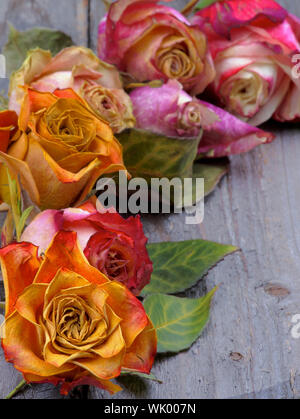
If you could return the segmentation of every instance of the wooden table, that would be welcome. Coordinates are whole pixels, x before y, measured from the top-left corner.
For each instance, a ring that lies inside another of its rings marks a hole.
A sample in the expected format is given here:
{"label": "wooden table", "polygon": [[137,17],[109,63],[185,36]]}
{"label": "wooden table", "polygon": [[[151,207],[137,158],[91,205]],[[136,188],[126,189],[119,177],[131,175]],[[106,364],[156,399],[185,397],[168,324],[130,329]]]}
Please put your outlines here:
{"label": "wooden table", "polygon": [[[158,357],[153,372],[164,384],[123,379],[124,390],[113,398],[185,398],[298,398],[300,394],[300,339],[294,339],[291,334],[292,318],[300,310],[300,126],[269,123],[266,128],[276,132],[277,138],[272,144],[262,146],[244,155],[232,157],[230,173],[205,202],[205,221],[199,226],[184,225],[184,215],[145,217],[145,229],[151,241],[179,240],[195,238],[202,238],[237,245],[242,251],[228,257],[210,272],[205,279],[188,292],[189,297],[198,297],[217,284],[221,284],[214,301],[210,322],[204,333],[189,350],[174,356]],[[0,46],[7,40],[7,21],[22,30],[35,26],[45,26],[62,30],[71,35],[76,43],[96,49],[97,25],[105,10],[101,0],[0,0]],[[20,375],[11,365],[6,363],[0,350],[0,398],[5,396],[20,380]],[[49,385],[34,385],[16,397],[21,398],[61,398],[57,389]],[[108,398],[107,394],[91,387],[87,392],[77,392],[77,397]],[[293,0],[280,0],[281,4],[300,17],[300,3]],[[179,8],[186,4],[185,0],[173,2]],[[0,88],[8,84],[1,81]]]}

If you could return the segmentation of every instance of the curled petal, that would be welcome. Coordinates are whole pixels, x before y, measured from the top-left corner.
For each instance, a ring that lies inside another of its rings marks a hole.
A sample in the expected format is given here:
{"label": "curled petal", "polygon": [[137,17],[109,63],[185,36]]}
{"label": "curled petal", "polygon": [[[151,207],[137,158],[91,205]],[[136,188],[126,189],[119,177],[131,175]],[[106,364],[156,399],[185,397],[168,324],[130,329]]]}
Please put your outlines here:
{"label": "curled petal", "polygon": [[91,283],[102,284],[108,282],[108,279],[95,268],[90,265],[86,259],[81,249],[77,240],[77,233],[62,231],[55,236],[46,252],[39,270],[35,278],[35,283],[50,283],[57,273],[61,268],[68,269],[80,275]]}
{"label": "curled petal", "polygon": [[219,121],[209,126],[209,128],[204,129],[204,133],[199,146],[198,152],[200,156],[215,157],[219,157],[246,152],[259,145],[262,144],[268,143],[274,140],[275,136],[256,127],[250,125],[244,122],[227,112],[208,103],[201,101],[208,109],[213,111],[219,117]]}
{"label": "curled petal", "polygon": [[51,242],[51,239],[55,236],[57,232],[63,228],[63,214],[61,211],[53,210],[45,210],[36,216],[35,218],[24,231],[21,237],[21,241],[25,241],[33,243],[39,248],[39,253],[45,252]]}
{"label": "curled petal", "polygon": [[10,80],[9,95],[9,107],[20,114],[21,104],[25,93],[21,86],[27,85],[32,87],[37,90],[44,92],[52,92],[57,89],[62,89],[72,87],[76,88],[77,80],[91,80],[110,88],[122,88],[122,83],[118,72],[113,66],[98,59],[90,49],[84,47],[72,46],[61,51],[53,58],[50,52],[37,48],[28,52],[27,57],[20,69],[13,74]]}
{"label": "curled petal", "polygon": [[[30,169],[27,163],[12,156],[6,153],[0,152],[0,161],[6,164],[12,174],[16,176],[20,176],[21,182],[24,188],[28,193],[31,199],[36,205],[40,205],[40,195],[38,190],[37,185]],[[0,187],[1,193],[1,197],[7,201],[9,199],[7,195],[7,188],[2,183]],[[3,165],[0,169],[1,173],[2,178],[2,169]]]}
{"label": "curled petal", "polygon": [[88,375],[83,377],[82,377],[75,381],[71,382],[64,381],[62,385],[60,391],[62,395],[67,395],[73,388],[78,386],[81,385],[91,385],[107,391],[112,395],[122,390],[122,388],[118,385],[108,380],[98,379],[95,377]]}
{"label": "curled petal", "polygon": [[44,304],[44,300],[45,294],[47,290],[47,284],[32,284],[26,288],[18,298],[16,303],[15,308],[22,317],[26,319],[30,322],[39,327],[39,319],[42,313],[42,309]]}
{"label": "curled petal", "polygon": [[78,360],[73,361],[75,365],[77,365],[85,369],[94,376],[100,379],[108,380],[116,377],[120,375],[121,369],[121,364],[124,357],[125,349],[116,355],[110,358],[104,358],[98,357],[95,359],[91,358],[90,360],[89,358]]}
{"label": "curled petal", "polygon": [[284,100],[276,111],[274,117],[278,120],[282,122],[289,121],[300,121],[300,88],[295,83],[291,83],[288,91]]}
{"label": "curled petal", "polygon": [[157,346],[157,338],[155,330],[150,320],[148,324],[145,328],[137,337],[133,343],[129,349],[128,347],[123,363],[122,368],[125,370],[137,371],[142,373],[149,374],[151,370],[154,360],[156,354]]}
{"label": "curled petal", "polygon": [[30,243],[18,243],[16,244],[12,244],[0,249],[0,258],[6,297],[6,316],[10,315],[13,311],[17,300],[19,296],[24,290],[28,286],[32,284],[35,276],[40,266],[40,260],[37,253],[38,248]]}
{"label": "curled petal", "polygon": [[[106,163],[97,158],[97,154],[89,153],[84,158],[86,165],[76,173],[67,170],[71,168],[69,162],[69,167],[65,169],[60,165],[43,149],[39,143],[31,138],[25,162],[19,161],[15,162],[20,166],[30,167],[29,173],[26,172],[27,175],[34,178],[34,182],[39,192],[39,205],[41,209],[46,208],[62,208],[67,207],[77,199],[82,201],[92,188],[95,182],[101,174],[121,170],[125,168],[122,164],[116,165],[110,164],[109,159]],[[72,159],[77,164],[77,154],[72,155],[68,160]],[[0,154],[5,160],[13,160],[8,156]],[[35,164],[38,160],[39,165]]]}
{"label": "curled petal", "polygon": [[122,86],[121,80],[118,71],[111,65],[98,59],[96,55],[89,49],[84,47],[73,46],[66,48],[59,52],[43,70],[36,78],[38,78],[48,74],[60,71],[71,71],[79,66],[84,65],[86,69],[89,69],[94,71],[101,85],[110,88],[121,88]]}
{"label": "curled petal", "polygon": [[287,17],[287,11],[281,6],[273,0],[253,0],[250,2],[246,2],[243,0],[228,0],[226,1],[218,1],[196,13],[199,16],[210,22],[217,33],[222,36],[228,36],[231,29],[243,26],[257,19],[261,19],[261,22],[267,22],[270,20],[273,22],[281,22]]}
{"label": "curled petal", "polygon": [[41,328],[35,325],[24,318],[15,310],[5,321],[4,326],[4,337],[2,341],[2,344],[7,362],[13,362],[16,369],[24,373],[37,375],[45,378],[65,373],[74,370],[75,366],[71,364],[67,364],[60,368],[58,368],[44,361],[41,350],[40,339],[42,338],[41,333]]}
{"label": "curled petal", "polygon": [[136,338],[147,325],[148,323],[148,319],[144,309],[140,301],[129,292],[127,288],[116,282],[110,282],[103,285],[103,289],[107,292],[109,296],[107,300],[108,304],[119,317],[123,319],[121,326],[122,328],[122,332],[127,348],[131,346]]}
{"label": "curled petal", "polygon": [[10,138],[11,138],[16,130],[16,128],[18,123],[18,119],[17,115],[14,111],[10,110],[6,111],[1,111],[0,114],[0,151],[5,152],[6,152],[8,147]]}
{"label": "curled petal", "polygon": [[[38,384],[47,383],[52,384],[56,386],[61,385],[60,389],[60,393],[65,396],[69,394],[72,389],[78,386],[85,385],[89,385],[94,386],[107,391],[112,395],[122,390],[122,388],[116,384],[108,380],[102,380],[92,376],[88,372],[82,373],[78,373],[76,379],[76,370],[75,373],[75,378],[72,379],[67,377],[52,377],[47,378],[32,374],[26,373],[23,374],[25,380],[29,383],[40,383]],[[63,374],[67,376],[69,374]]]}
{"label": "curled petal", "polygon": [[38,48],[28,52],[27,57],[22,66],[19,70],[12,74],[10,79],[9,92],[9,108],[15,110],[18,114],[20,113],[21,105],[25,92],[20,86],[29,85],[34,78],[36,74],[39,74],[43,69],[51,60],[51,53]]}

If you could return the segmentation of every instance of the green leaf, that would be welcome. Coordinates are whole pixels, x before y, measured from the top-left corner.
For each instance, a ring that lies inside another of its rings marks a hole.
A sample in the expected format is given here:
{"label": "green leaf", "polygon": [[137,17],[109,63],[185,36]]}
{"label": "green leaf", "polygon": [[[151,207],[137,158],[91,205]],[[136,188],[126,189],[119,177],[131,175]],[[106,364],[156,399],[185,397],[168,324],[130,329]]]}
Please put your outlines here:
{"label": "green leaf", "polygon": [[216,289],[215,288],[205,296],[197,299],[182,298],[160,294],[156,294],[148,297],[144,302],[144,307],[156,330],[158,339],[158,353],[174,352],[178,352],[183,350],[189,348],[192,344],[200,335],[208,321],[209,317],[211,301]]}
{"label": "green leaf", "polygon": [[[212,192],[220,180],[228,172],[229,161],[227,158],[215,160],[194,162],[197,157],[198,144],[200,139],[179,139],[167,137],[142,130],[136,129],[130,129],[116,135],[123,146],[124,160],[126,167],[133,177],[140,177],[145,178],[149,184],[152,178],[166,178],[170,179],[175,178],[193,178],[194,180],[198,178],[204,178],[205,196]],[[204,197],[199,195],[196,201],[196,182],[193,182],[193,187],[191,191],[193,205]],[[182,200],[178,195],[170,198],[174,199],[175,205],[179,207],[178,203]],[[184,190],[186,202],[188,202],[189,194]]]}
{"label": "green leaf", "polygon": [[201,278],[207,273],[207,271],[226,256],[238,250],[235,246],[225,245],[203,240],[189,240],[178,242],[165,242],[149,244],[147,247],[150,258],[153,263],[154,270],[151,277],[151,282],[142,290],[142,295],[158,293],[175,294],[183,291],[193,286]]}
{"label": "green leaf", "polygon": [[195,11],[197,11],[203,9],[221,0],[200,0],[197,5],[196,4]]}
{"label": "green leaf", "polygon": [[148,380],[157,382],[161,384],[162,382],[162,381],[156,378],[154,374],[150,373],[150,374],[141,373],[136,371],[127,371],[123,370],[122,372],[121,370],[121,376],[135,376],[143,379],[147,379]]}
{"label": "green leaf", "polygon": [[[229,161],[228,158],[216,159],[212,161],[207,162],[203,163],[200,160],[194,164],[193,168],[193,172],[192,179],[193,179],[192,188],[184,188],[184,197],[185,201],[181,199],[177,205],[179,197],[175,197],[174,201],[175,205],[179,207],[182,206],[182,202],[192,202],[194,205],[199,202],[205,197],[209,195],[212,192],[223,177],[229,170]],[[197,192],[196,186],[197,187],[196,179],[200,179],[204,179],[204,195],[201,190]]]}
{"label": "green leaf", "polygon": [[23,32],[18,31],[10,24],[10,30],[7,42],[3,49],[3,53],[6,58],[7,74],[9,75],[20,67],[25,59],[29,50],[39,47],[39,48],[51,51],[52,55],[55,55],[64,48],[73,45],[73,42],[71,38],[63,32],[46,28],[35,28],[27,30]]}
{"label": "green leaf", "polygon": [[142,177],[149,181],[152,178],[159,178],[166,177],[170,179],[174,177],[178,177],[183,178],[192,176],[192,171],[193,163],[197,155],[199,139],[182,139],[170,138],[165,136],[152,133],[148,131],[136,129],[128,129],[117,135],[119,140],[123,146],[124,160],[126,167],[133,177]]}
{"label": "green leaf", "polygon": [[26,208],[24,212],[22,213],[20,218],[19,225],[18,227],[20,232],[23,232],[23,230],[25,226],[27,220],[31,213],[34,208],[33,206]]}
{"label": "green leaf", "polygon": [[34,205],[24,209],[24,212],[22,212],[24,207],[23,202],[21,190],[19,185],[19,181],[17,179],[13,179],[10,174],[8,167],[6,171],[7,178],[9,195],[10,205],[14,225],[16,232],[17,241],[19,241],[22,233],[25,226],[26,221],[29,216],[34,208]]}
{"label": "green leaf", "polygon": [[193,171],[193,177],[204,178],[205,197],[207,196],[212,192],[223,177],[228,172],[229,168],[229,161],[227,157],[222,159],[214,160],[208,163],[203,163],[200,161],[194,164]]}

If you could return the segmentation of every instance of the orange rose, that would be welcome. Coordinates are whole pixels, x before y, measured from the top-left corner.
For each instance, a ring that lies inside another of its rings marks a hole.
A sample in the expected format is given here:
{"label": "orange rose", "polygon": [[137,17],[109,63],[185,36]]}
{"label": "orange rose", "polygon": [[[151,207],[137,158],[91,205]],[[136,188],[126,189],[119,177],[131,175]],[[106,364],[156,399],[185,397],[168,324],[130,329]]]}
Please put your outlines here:
{"label": "orange rose", "polygon": [[109,381],[124,371],[150,372],[156,351],[156,333],[141,304],[124,285],[111,281],[88,263],[77,242],[76,232],[58,232],[41,260],[38,256],[38,247],[25,242],[10,245],[0,250],[0,257],[6,293],[6,312],[2,343],[6,360],[13,363],[16,369],[22,372],[27,382],[50,382],[56,385],[61,384],[61,394],[67,394],[75,385],[91,384],[112,392],[120,391],[120,387]]}
{"label": "orange rose", "polygon": [[[115,138],[111,129],[107,123],[94,113],[87,103],[71,89],[57,90],[54,94],[39,92],[27,87],[19,118],[20,135],[12,144],[6,153],[0,151],[0,161],[6,163],[13,174],[19,174],[23,188],[28,192],[33,202],[42,209],[49,208],[59,209],[71,205],[77,201],[83,200],[92,188],[96,180],[104,173],[109,173],[124,169],[121,146]],[[2,199],[7,200],[5,196],[5,187],[2,182],[1,189]]]}

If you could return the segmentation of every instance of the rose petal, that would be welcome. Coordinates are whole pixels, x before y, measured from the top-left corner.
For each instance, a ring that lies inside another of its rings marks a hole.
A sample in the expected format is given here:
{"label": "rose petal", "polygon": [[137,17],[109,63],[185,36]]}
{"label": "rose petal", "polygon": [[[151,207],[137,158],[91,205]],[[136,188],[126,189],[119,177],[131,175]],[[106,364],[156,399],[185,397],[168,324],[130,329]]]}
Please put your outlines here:
{"label": "rose petal", "polygon": [[[48,208],[63,208],[67,207],[77,199],[80,193],[80,199],[82,199],[88,194],[96,180],[103,172],[116,169],[116,172],[120,166],[110,167],[110,166],[103,168],[100,160],[96,158],[90,162],[87,166],[83,168],[76,174],[64,169],[55,162],[43,149],[38,142],[30,138],[28,151],[25,162],[17,162],[19,166],[25,165],[30,168],[29,174],[34,178],[40,197],[40,201],[39,205],[41,209]],[[73,157],[76,161],[76,153]],[[4,156],[0,152],[0,156]],[[5,160],[9,160],[8,156]],[[35,164],[38,160],[39,164]]]}
{"label": "rose petal", "polygon": [[106,358],[108,359],[115,356],[125,349],[125,342],[123,337],[122,332],[121,326],[118,326],[115,331],[111,334],[105,342],[97,347],[94,347],[90,350],[94,353],[98,355],[102,358]]}
{"label": "rose petal", "polygon": [[73,363],[85,369],[94,376],[101,379],[109,379],[114,378],[120,375],[122,361],[124,357],[125,349],[113,357],[109,358],[105,358],[97,357],[94,359],[88,359],[74,360]]}
{"label": "rose petal", "polygon": [[[85,278],[80,275],[76,275],[76,273],[72,270],[67,269],[66,267],[61,267],[57,272],[51,282],[50,282],[45,294],[44,303],[45,309],[51,301],[51,300],[61,293],[62,291],[74,288],[81,287],[89,286],[91,284]],[[49,255],[47,254],[46,258]]]}
{"label": "rose petal", "polygon": [[157,338],[155,330],[150,320],[148,324],[145,328],[137,337],[133,343],[129,349],[128,347],[123,363],[122,368],[126,370],[137,371],[142,373],[149,374],[151,370],[154,360],[156,354],[157,346]]}
{"label": "rose petal", "polygon": [[32,284],[35,276],[40,266],[40,260],[37,253],[38,248],[30,243],[19,243],[15,244],[12,244],[0,249],[0,258],[6,297],[6,316],[13,312],[17,299],[26,287]]}
{"label": "rose petal", "polygon": [[39,318],[42,313],[44,303],[44,299],[47,288],[47,284],[32,284],[26,288],[18,298],[15,307],[19,314],[30,322],[39,327]]}
{"label": "rose petal", "polygon": [[122,390],[120,386],[115,384],[108,380],[104,380],[98,379],[92,376],[87,376],[85,377],[79,378],[79,379],[70,383],[65,381],[62,385],[60,391],[62,395],[66,395],[75,387],[82,385],[90,385],[98,387],[101,389],[106,390],[112,395]]}
{"label": "rose petal", "polygon": [[23,233],[21,237],[21,241],[31,242],[39,248],[39,254],[44,253],[50,244],[52,239],[57,232],[62,229],[63,225],[63,212],[55,210],[45,210],[36,216],[32,222],[27,226]]}
{"label": "rose petal", "polygon": [[41,109],[47,109],[55,103],[57,99],[53,94],[46,92],[39,92],[33,89],[24,87],[25,91],[25,95],[23,100],[19,117],[19,127],[22,131],[26,132],[29,120],[30,114],[37,112]]}
{"label": "rose petal", "polygon": [[61,51],[44,67],[42,72],[37,77],[39,78],[44,76],[42,75],[50,74],[55,72],[70,71],[79,66],[84,65],[88,69],[92,70],[98,73],[98,78],[103,86],[111,88],[122,88],[121,80],[118,72],[115,67],[105,62],[100,61],[90,49],[83,47],[74,46],[72,47],[66,48]]}
{"label": "rose petal", "polygon": [[127,288],[116,282],[110,282],[103,285],[103,289],[107,292],[109,296],[107,300],[107,303],[119,317],[123,319],[121,324],[122,332],[127,347],[130,347],[138,335],[146,326],[148,322],[148,318],[142,305],[139,300],[130,293]]}
{"label": "rose petal", "polygon": [[[19,176],[23,187],[28,193],[31,199],[36,205],[40,205],[40,197],[38,189],[34,178],[27,163],[21,160],[15,158],[6,153],[0,152],[0,162],[5,163],[9,169],[9,170],[13,176],[17,177]],[[1,197],[5,196],[5,189],[6,189],[5,185],[0,185]]]}
{"label": "rose petal", "polygon": [[219,118],[219,121],[207,128],[204,128],[204,133],[199,146],[198,152],[201,156],[214,157],[219,157],[246,152],[250,150],[258,145],[271,142],[276,137],[272,134],[264,131],[248,124],[240,120],[229,113],[208,103],[201,101],[208,109],[214,111]]}
{"label": "rose petal", "polygon": [[36,326],[21,316],[18,312],[14,311],[5,321],[4,328],[4,337],[2,341],[2,345],[4,350],[6,361],[14,363],[15,368],[24,373],[32,374],[44,377],[49,377],[74,370],[74,365],[67,364],[60,368],[58,368],[44,361],[41,351],[40,338],[40,328]]}
{"label": "rose petal", "polygon": [[6,110],[8,111],[0,111],[0,151],[5,152],[6,152],[9,144],[9,140],[15,131],[16,128],[18,124],[18,119],[17,115],[14,111],[10,110]]}
{"label": "rose petal", "polygon": [[90,265],[84,255],[78,243],[76,233],[72,232],[61,231],[55,236],[46,252],[38,273],[35,278],[35,283],[50,283],[55,276],[58,270],[62,268],[75,272],[80,275],[91,283],[102,284],[109,280],[95,268]]}
{"label": "rose petal", "polygon": [[228,36],[231,29],[239,27],[248,24],[256,19],[260,18],[260,22],[268,21],[269,19],[273,22],[281,22],[287,17],[287,11],[274,1],[272,0],[253,0],[247,3],[243,0],[228,0],[226,1],[216,2],[209,6],[197,12],[196,14],[209,21],[213,26],[216,32],[222,36]]}
{"label": "rose petal", "polygon": [[14,109],[19,115],[21,108],[21,104],[25,94],[24,89],[20,86],[29,85],[35,76],[35,75],[40,73],[44,67],[48,64],[51,59],[51,53],[47,51],[36,48],[36,49],[29,51],[27,56],[20,69],[15,72],[11,75],[9,89],[9,109]]}

